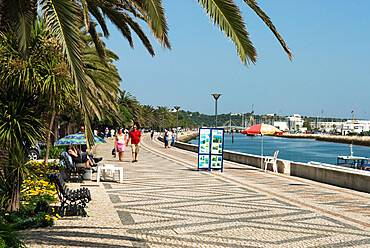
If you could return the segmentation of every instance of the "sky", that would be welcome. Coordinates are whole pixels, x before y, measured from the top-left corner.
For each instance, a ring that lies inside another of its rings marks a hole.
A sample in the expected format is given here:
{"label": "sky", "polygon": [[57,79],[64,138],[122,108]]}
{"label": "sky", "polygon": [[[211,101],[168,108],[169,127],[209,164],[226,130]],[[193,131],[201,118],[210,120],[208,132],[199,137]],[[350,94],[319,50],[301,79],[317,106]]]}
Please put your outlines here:
{"label": "sky", "polygon": [[352,118],[352,109],[357,119],[370,119],[370,0],[286,0],[282,1],[270,0],[257,0],[261,8],[270,18],[294,55],[292,63],[275,37],[269,29],[243,1],[235,0],[242,12],[251,39],[258,53],[258,62],[247,67],[243,65],[239,59],[235,45],[212,23],[203,8],[195,0],[163,0],[169,27],[169,37],[173,50],[163,49],[153,37],[145,23],[140,23],[150,39],[157,54],[153,58],[135,36],[134,41],[135,49],[131,48],[128,43],[112,25],[109,26],[111,34],[105,45],[119,56],[120,60],[115,63],[123,80],[120,87],[135,96],[142,104],[172,108],[176,105],[181,109],[208,114],[214,114],[214,100],[211,94],[216,92],[222,94],[218,101],[218,113],[245,113],[251,111],[252,105],[256,114],[269,114],[286,115],[299,114],[306,116]]}

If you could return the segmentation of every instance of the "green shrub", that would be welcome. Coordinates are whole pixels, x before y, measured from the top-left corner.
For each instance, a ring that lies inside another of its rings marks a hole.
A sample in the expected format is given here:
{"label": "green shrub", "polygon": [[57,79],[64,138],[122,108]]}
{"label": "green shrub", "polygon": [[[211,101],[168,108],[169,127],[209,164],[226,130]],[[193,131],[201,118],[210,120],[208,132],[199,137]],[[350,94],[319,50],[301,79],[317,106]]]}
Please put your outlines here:
{"label": "green shrub", "polygon": [[17,230],[22,230],[30,228],[35,228],[51,226],[53,225],[53,222],[56,217],[51,216],[44,212],[25,211],[21,210],[23,211],[17,212],[9,213],[0,217],[0,220],[3,219],[3,223],[9,225],[12,229]]}
{"label": "green shrub", "polygon": [[35,228],[51,226],[53,225],[53,218],[51,217],[47,214],[43,212],[40,212],[40,213],[27,217],[23,219],[20,219],[19,222],[15,223],[14,225],[14,229],[17,230],[22,230],[30,228]]}
{"label": "green shrub", "polygon": [[18,232],[14,231],[14,230],[10,224],[6,222],[4,218],[0,217],[0,248],[10,247],[15,248],[25,247],[24,243],[18,239],[19,235]]}
{"label": "green shrub", "polygon": [[[61,152],[65,150],[65,147],[60,147],[50,146],[49,155],[49,159],[58,159],[61,153]],[[46,148],[42,150],[41,154],[41,158],[44,159],[45,157],[46,152]]]}

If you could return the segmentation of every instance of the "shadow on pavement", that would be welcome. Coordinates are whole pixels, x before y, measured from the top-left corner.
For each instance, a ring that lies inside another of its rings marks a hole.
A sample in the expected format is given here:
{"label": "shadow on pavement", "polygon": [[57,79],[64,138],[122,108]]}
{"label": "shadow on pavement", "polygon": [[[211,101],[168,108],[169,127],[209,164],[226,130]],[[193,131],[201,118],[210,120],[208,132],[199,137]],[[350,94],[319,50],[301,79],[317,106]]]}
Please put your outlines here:
{"label": "shadow on pavement", "polygon": [[[114,248],[125,247],[132,247],[132,245],[135,247],[148,247],[145,240],[134,238],[129,236],[121,235],[103,234],[86,232],[82,231],[84,227],[56,227],[54,226],[52,230],[48,230],[42,229],[32,230],[22,234],[22,237],[27,240],[27,244],[31,245],[41,245],[47,247],[52,246],[75,247],[110,247]],[[108,240],[116,240],[118,244],[120,240],[121,241],[129,241],[133,244],[131,245],[115,244],[107,243]],[[70,240],[69,237],[80,237],[88,240]],[[96,229],[118,229],[116,228],[102,228],[96,227]],[[77,229],[82,230],[80,231],[74,230],[68,230],[70,229]],[[85,227],[86,228],[91,229],[95,227]]]}

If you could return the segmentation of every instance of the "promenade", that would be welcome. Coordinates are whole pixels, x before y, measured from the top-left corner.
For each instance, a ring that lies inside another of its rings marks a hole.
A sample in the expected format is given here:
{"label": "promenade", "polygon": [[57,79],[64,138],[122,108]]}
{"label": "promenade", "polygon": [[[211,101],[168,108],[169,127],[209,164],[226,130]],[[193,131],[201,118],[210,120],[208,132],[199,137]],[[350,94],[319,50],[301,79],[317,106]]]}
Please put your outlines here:
{"label": "promenade", "polygon": [[91,181],[83,184],[73,183],[73,187],[89,187],[93,199],[88,205],[87,211],[90,217],[66,217],[57,221],[53,227],[23,231],[27,247],[254,247],[370,247],[370,195],[365,193],[280,174],[266,173],[250,166],[225,161],[223,174],[219,171],[197,171],[197,154],[175,148],[165,149],[160,141],[151,141],[149,136],[144,136],[137,163],[131,163],[131,152],[129,148],[125,152],[124,163],[119,162],[111,156],[112,140],[97,147],[97,155],[105,157],[102,162],[122,166],[124,170],[124,183]]}

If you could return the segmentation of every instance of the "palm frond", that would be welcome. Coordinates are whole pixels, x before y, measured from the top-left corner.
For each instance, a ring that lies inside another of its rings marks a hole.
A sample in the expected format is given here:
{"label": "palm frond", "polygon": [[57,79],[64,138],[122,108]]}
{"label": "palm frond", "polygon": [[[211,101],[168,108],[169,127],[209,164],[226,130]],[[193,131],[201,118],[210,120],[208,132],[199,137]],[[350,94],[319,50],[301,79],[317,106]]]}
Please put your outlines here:
{"label": "palm frond", "polygon": [[139,24],[132,19],[128,14],[124,13],[122,13],[122,17],[124,20],[138,36],[142,42],[142,43],[146,48],[151,55],[154,56],[155,54],[155,52],[148,38],[141,28]]}
{"label": "palm frond", "polygon": [[33,1],[17,0],[6,0],[5,3],[7,11],[12,22],[14,26],[19,46],[19,49],[23,56],[26,56],[32,27],[33,23],[33,16],[34,18],[36,9],[33,5],[37,2]]}
{"label": "palm frond", "polygon": [[163,47],[171,49],[171,45],[168,38],[168,27],[164,12],[164,8],[163,8],[161,0],[138,0],[136,1],[132,1],[135,6],[140,10],[141,10],[144,15],[144,19],[148,24],[153,34],[159,41]]}
{"label": "palm frond", "polygon": [[257,55],[256,56],[256,51],[249,38],[249,34],[246,30],[244,22],[239,9],[232,0],[198,0],[203,6],[206,11],[215,24],[219,25],[220,29],[224,32],[226,36],[232,40],[235,44],[237,48],[239,56],[243,64],[247,65],[251,62],[255,64]]}
{"label": "palm frond", "polygon": [[90,25],[90,18],[89,11],[88,7],[87,2],[86,0],[80,0],[82,7],[83,17],[85,18],[83,18],[86,30],[89,31]]}
{"label": "palm frond", "polygon": [[77,96],[83,113],[86,127],[86,135],[88,146],[93,144],[93,136],[91,128],[87,126],[91,123],[87,102],[87,98],[84,85],[86,82],[83,67],[81,47],[82,41],[80,36],[80,32],[78,28],[79,18],[79,10],[77,5],[74,1],[56,0],[40,0],[40,5],[47,24],[51,31],[56,36],[68,63],[71,74],[72,80],[75,84]]}
{"label": "palm frond", "polygon": [[87,1],[89,11],[94,17],[99,24],[103,32],[105,38],[106,36],[106,39],[109,35],[109,31],[105,21],[105,19],[98,7],[95,0],[86,0],[86,3]]}
{"label": "palm frond", "polygon": [[96,51],[99,57],[103,64],[106,64],[105,58],[106,56],[105,52],[105,48],[96,30],[96,23],[92,22],[91,21],[90,26],[88,31],[90,35],[90,37],[91,37],[96,49]]}
{"label": "palm frond", "polygon": [[269,17],[261,10],[257,3],[253,0],[243,0],[244,2],[248,4],[251,9],[259,16],[270,29],[278,40],[289,57],[291,61],[293,60],[293,56],[290,50],[287,46],[285,42],[278,32],[276,28],[273,24]]}
{"label": "palm frond", "polygon": [[121,13],[118,11],[117,11],[112,7],[105,5],[107,4],[101,3],[102,4],[99,3],[98,5],[103,13],[103,14],[107,16],[112,23],[117,27],[123,36],[123,37],[127,39],[131,47],[134,47],[130,29],[126,22],[125,23],[122,19],[122,13]]}

